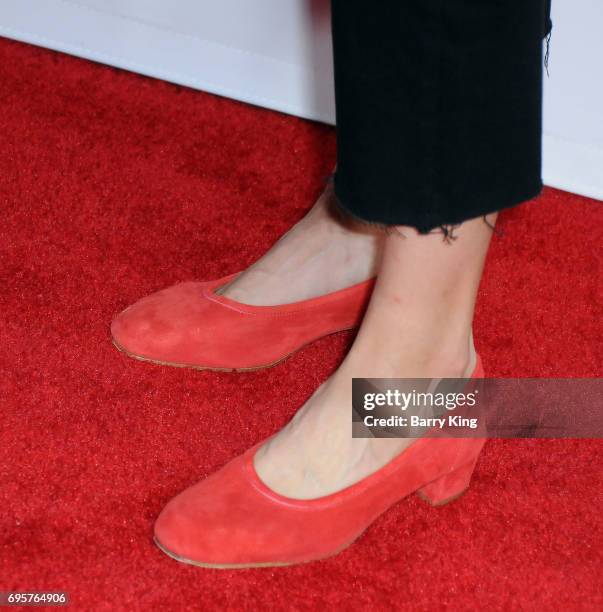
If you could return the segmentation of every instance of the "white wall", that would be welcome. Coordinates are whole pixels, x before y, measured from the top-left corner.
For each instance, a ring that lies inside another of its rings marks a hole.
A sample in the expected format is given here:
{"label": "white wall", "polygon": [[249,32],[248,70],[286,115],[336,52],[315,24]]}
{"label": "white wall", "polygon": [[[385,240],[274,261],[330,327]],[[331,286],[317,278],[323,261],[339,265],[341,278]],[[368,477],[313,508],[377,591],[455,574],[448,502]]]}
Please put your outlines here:
{"label": "white wall", "polygon": [[[331,50],[328,0],[49,0],[0,0],[0,35],[55,49],[145,74],[308,118],[334,122]],[[544,178],[547,184],[603,200],[603,37],[599,34],[603,21],[603,0],[553,0],[554,31],[551,46],[550,78],[545,83]]]}
{"label": "white wall", "polygon": [[603,200],[603,0],[552,0],[554,26],[550,50],[550,77],[545,79],[543,152],[544,156],[543,172],[545,183],[563,189]]}

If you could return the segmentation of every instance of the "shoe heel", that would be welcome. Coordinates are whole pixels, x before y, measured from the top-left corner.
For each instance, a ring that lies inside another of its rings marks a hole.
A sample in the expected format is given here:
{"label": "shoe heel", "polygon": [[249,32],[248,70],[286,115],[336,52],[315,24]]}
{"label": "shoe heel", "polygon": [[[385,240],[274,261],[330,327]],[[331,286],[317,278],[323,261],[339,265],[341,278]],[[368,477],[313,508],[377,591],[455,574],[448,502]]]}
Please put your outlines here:
{"label": "shoe heel", "polygon": [[441,506],[453,501],[459,497],[468,489],[477,459],[432,482],[418,490],[417,494],[420,498],[434,506]]}

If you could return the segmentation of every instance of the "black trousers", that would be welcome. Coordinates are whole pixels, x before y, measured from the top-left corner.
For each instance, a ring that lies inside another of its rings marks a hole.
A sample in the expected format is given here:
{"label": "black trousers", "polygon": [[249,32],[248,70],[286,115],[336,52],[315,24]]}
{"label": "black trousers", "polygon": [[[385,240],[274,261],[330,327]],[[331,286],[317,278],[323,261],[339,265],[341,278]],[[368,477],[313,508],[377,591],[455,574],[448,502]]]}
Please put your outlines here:
{"label": "black trousers", "polygon": [[374,223],[413,226],[423,233],[515,205],[536,196],[541,190],[541,150],[543,39],[550,31],[550,0],[383,0],[372,3],[362,0],[332,0],[338,151],[338,165],[334,178],[335,193],[340,206],[355,217]]}

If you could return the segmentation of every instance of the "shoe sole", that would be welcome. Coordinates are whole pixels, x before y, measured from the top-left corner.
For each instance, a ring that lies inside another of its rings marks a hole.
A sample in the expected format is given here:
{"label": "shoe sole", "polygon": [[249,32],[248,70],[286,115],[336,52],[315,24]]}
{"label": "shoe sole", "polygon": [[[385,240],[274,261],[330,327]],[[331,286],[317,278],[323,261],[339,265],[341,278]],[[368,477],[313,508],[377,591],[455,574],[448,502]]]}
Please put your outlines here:
{"label": "shoe sole", "polygon": [[308,342],[275,361],[268,364],[248,367],[234,368],[207,366],[188,364],[158,360],[143,356],[129,351],[124,347],[112,336],[112,342],[118,351],[135,360],[152,364],[157,365],[202,371],[229,372],[251,372],[274,367],[286,360],[294,354],[323,338],[356,329],[356,327],[350,327],[337,330]]}
{"label": "shoe sole", "polygon": [[337,555],[352,545],[362,534],[362,532],[357,538],[342,547],[336,551],[325,556],[306,561],[292,562],[268,562],[241,564],[221,564],[205,563],[196,561],[180,556],[163,546],[157,538],[153,538],[155,545],[164,553],[171,558],[181,563],[207,569],[227,570],[278,567],[286,567],[296,565],[300,565],[311,562],[324,560]]}
{"label": "shoe sole", "polygon": [[[277,567],[285,567],[295,565],[299,565],[316,561],[326,560],[339,554],[354,544],[364,533],[364,531],[357,536],[357,537],[334,552],[322,557],[300,562],[268,562],[241,564],[222,564],[206,563],[192,560],[181,556],[171,551],[167,548],[154,536],[153,540],[156,546],[165,554],[171,558],[181,563],[207,569],[229,570]],[[468,487],[463,491],[440,502],[434,503],[427,497],[419,491],[416,492],[417,496],[422,500],[434,507],[441,507],[450,503],[461,497],[468,489]]]}

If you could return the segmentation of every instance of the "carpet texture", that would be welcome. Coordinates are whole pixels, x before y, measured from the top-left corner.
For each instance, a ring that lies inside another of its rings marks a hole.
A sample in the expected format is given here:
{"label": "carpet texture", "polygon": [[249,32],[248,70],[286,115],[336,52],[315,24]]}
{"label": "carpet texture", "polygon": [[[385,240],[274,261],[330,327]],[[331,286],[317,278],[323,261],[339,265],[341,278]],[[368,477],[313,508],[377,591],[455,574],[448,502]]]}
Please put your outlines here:
{"label": "carpet texture", "polygon": [[[254,261],[311,206],[335,162],[334,129],[4,39],[0,41],[0,253],[2,289],[0,293],[0,589],[68,590],[75,610],[208,610],[601,609],[601,443],[596,441],[489,441],[478,465],[471,490],[454,504],[436,510],[412,496],[378,519],[356,545],[331,560],[290,568],[218,572],[181,565],[162,554],[151,542],[152,521],[168,499],[283,425],[341,359],[352,336],[342,334],[319,341],[273,369],[252,373],[227,374],[164,368],[132,361],[112,348],[108,327],[113,315],[143,295],[182,280],[212,278],[239,270]],[[600,203],[548,188],[538,200],[504,213],[489,255],[477,308],[475,335],[488,372],[491,376],[584,377],[601,376],[603,207]]]}

